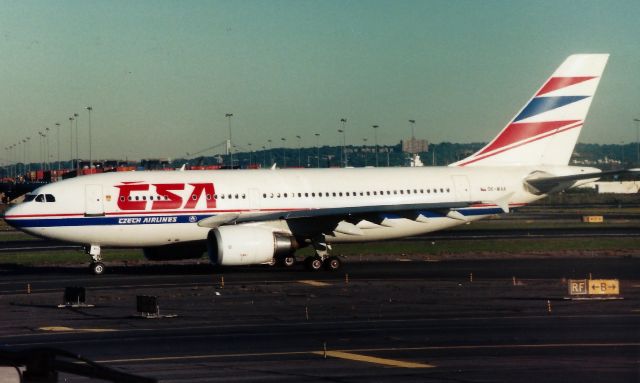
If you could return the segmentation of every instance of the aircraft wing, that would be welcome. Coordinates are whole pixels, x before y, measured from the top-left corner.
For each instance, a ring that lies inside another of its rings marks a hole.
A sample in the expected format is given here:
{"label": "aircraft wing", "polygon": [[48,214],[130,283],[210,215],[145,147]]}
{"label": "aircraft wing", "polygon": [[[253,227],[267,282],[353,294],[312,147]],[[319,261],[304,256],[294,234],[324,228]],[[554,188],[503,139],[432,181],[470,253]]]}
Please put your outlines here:
{"label": "aircraft wing", "polygon": [[[468,207],[482,202],[476,201],[461,202],[428,203],[424,203],[395,205],[379,205],[321,208],[315,209],[293,210],[289,211],[245,213],[241,215],[237,213],[225,213],[206,218],[198,222],[198,226],[214,228],[227,224],[232,224],[279,220],[285,220],[290,221],[295,220],[329,218],[336,222],[350,218],[354,218],[376,214],[392,214],[402,216],[417,216],[422,212],[428,211],[441,213],[441,215],[446,215],[450,212],[456,209]],[[499,201],[494,203],[499,206],[504,205]]]}

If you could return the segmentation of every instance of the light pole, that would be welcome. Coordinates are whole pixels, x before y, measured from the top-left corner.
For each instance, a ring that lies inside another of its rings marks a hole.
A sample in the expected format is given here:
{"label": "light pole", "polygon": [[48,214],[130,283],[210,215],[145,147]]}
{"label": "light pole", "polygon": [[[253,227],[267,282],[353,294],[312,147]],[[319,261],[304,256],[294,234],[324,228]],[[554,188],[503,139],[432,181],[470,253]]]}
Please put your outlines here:
{"label": "light pole", "polygon": [[77,156],[76,163],[76,176],[80,176],[80,166],[79,159],[80,161],[79,150],[79,137],[78,124],[78,120],[79,116],[78,113],[74,113],[73,116],[75,121],[75,125],[76,145],[76,158]]}
{"label": "light pole", "polygon": [[5,152],[5,160],[7,161],[6,164],[7,164],[5,170],[6,174],[5,174],[8,178],[9,174],[9,168],[10,164],[8,150],[9,152],[9,148],[7,147],[4,148]]}
{"label": "light pole", "polygon": [[49,134],[50,129],[47,127],[46,129],[45,127],[46,152],[46,167],[50,170],[51,170],[50,155],[50,151],[49,140],[50,132]]}
{"label": "light pole", "polygon": [[343,139],[338,141],[342,141],[340,145],[341,146],[340,153],[340,166],[343,166],[344,162],[343,158],[344,154],[344,130],[342,129],[338,129],[338,133],[343,134]]}
{"label": "light pole", "polygon": [[343,143],[344,159],[344,163],[345,169],[348,165],[348,157],[346,149],[346,125],[347,119],[345,118],[341,118],[340,121],[342,123]]}
{"label": "light pole", "polygon": [[636,166],[640,166],[640,119],[636,118],[635,117],[633,121],[636,123],[636,147],[637,155],[636,162]]}
{"label": "light pole", "polygon": [[409,121],[411,128],[411,162],[415,161],[415,153],[416,155],[415,146],[415,120],[411,119],[407,120]]}
{"label": "light pole", "polygon": [[268,142],[269,154],[269,165],[270,167],[273,163],[272,150],[272,141],[273,140],[269,139],[266,141]]}
{"label": "light pole", "polygon": [[227,146],[227,152],[230,164],[232,170],[233,168],[233,159],[231,145],[232,140],[231,121],[231,117],[233,117],[233,113],[226,113],[225,116],[228,120],[228,130],[229,132]]}
{"label": "light pole", "polygon": [[[10,149],[9,154],[10,168],[9,166],[11,178],[14,178],[15,168],[15,163],[13,158],[14,156],[14,152],[15,144],[13,144],[8,148]],[[11,162],[13,162],[13,166],[12,167]]]}
{"label": "light pole", "polygon": [[69,116],[70,128],[70,169],[74,167],[73,146],[73,124],[74,118]]}
{"label": "light pole", "polygon": [[249,151],[249,162],[248,166],[251,167],[252,161],[252,144],[250,143],[248,143]]}
{"label": "light pole", "polygon": [[60,123],[56,122],[55,124],[57,132],[57,154],[58,170],[62,169],[61,168],[60,155]]}
{"label": "light pole", "polygon": [[[26,137],[25,146],[25,153],[29,152],[28,151],[27,149],[28,143],[29,142],[31,137]],[[30,163],[32,162],[29,162],[29,165],[27,170],[30,174]],[[26,158],[27,154],[25,154],[25,160],[26,162]]]}
{"label": "light pole", "polygon": [[315,133],[316,140],[317,156],[317,168],[320,168],[320,156],[319,139],[320,135],[319,133]]}
{"label": "light pole", "polygon": [[264,168],[268,167],[267,166],[266,155],[266,148],[264,145],[261,147],[263,151],[263,160]]}
{"label": "light pole", "polygon": [[286,166],[286,146],[285,148],[286,142],[286,138],[281,138],[281,139],[283,142],[283,168],[287,167]]}
{"label": "light pole", "polygon": [[88,112],[88,116],[89,140],[89,173],[91,174],[92,170],[91,170],[93,166],[92,165],[92,138],[91,117],[91,111],[93,110],[92,106],[88,106],[85,108]]}
{"label": "light pole", "polygon": [[372,127],[374,130],[375,151],[375,166],[378,167],[378,146],[377,131],[379,127],[379,125],[372,125]]}
{"label": "light pole", "polygon": [[367,166],[367,154],[366,152],[367,138],[363,138],[364,145],[363,146],[364,165],[366,168]]}
{"label": "light pole", "polygon": [[44,162],[43,149],[44,135],[42,132],[38,132],[38,133],[40,137],[39,144],[39,148],[40,166],[40,170],[44,171]]}
{"label": "light pole", "polygon": [[27,172],[26,167],[26,148],[27,138],[26,138],[22,140],[23,150],[23,173],[25,173]]}
{"label": "light pole", "polygon": [[296,137],[298,141],[298,167],[301,167],[301,137],[300,135],[296,135]]}

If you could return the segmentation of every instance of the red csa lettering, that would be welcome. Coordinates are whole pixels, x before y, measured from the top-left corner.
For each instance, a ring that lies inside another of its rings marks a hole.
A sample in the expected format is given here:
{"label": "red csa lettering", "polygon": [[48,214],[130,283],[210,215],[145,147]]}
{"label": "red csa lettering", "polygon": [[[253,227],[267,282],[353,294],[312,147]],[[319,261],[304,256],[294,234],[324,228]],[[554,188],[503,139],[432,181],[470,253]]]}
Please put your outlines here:
{"label": "red csa lettering", "polygon": [[154,184],[158,195],[162,196],[166,196],[169,200],[159,200],[153,201],[151,209],[155,210],[160,209],[175,209],[179,208],[182,204],[182,198],[178,195],[171,192],[168,190],[184,190],[184,184]]}
{"label": "red csa lettering", "polygon": [[145,191],[149,189],[149,184],[135,184],[141,181],[134,182],[123,182],[123,185],[115,186],[120,189],[119,196],[117,204],[120,209],[125,210],[144,210],[146,207],[146,201],[133,201],[130,196],[132,191]]}
{"label": "red csa lettering", "polygon": [[189,184],[194,187],[194,188],[189,198],[183,208],[195,208],[203,193],[206,195],[206,202],[207,208],[216,208],[216,202],[213,196],[215,194],[214,187],[213,183],[197,183],[195,184]]}

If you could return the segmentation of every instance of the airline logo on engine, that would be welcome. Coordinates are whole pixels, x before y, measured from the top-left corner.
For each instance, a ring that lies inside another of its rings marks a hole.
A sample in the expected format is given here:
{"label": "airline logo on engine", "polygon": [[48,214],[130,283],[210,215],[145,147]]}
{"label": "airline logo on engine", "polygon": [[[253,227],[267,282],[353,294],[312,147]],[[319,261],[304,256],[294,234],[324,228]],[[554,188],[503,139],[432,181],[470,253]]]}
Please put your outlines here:
{"label": "airline logo on engine", "polygon": [[[151,184],[138,182],[124,182],[120,185],[115,185],[119,190],[117,202],[118,207],[122,210],[150,210],[183,209],[195,209],[201,199],[206,201],[206,209],[216,208],[216,201],[214,197],[215,189],[213,183],[186,183]],[[187,198],[182,197],[188,194]]]}

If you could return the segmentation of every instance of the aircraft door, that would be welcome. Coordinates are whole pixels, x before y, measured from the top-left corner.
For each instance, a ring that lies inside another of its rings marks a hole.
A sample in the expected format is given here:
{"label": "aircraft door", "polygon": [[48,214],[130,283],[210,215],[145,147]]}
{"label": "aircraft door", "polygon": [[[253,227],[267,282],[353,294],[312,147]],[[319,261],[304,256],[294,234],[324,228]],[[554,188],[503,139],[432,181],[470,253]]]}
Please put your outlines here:
{"label": "aircraft door", "polygon": [[469,182],[467,176],[458,175],[454,175],[452,178],[454,183],[454,187],[456,195],[456,199],[459,201],[471,201],[471,192]]}
{"label": "aircraft door", "polygon": [[251,211],[256,211],[260,209],[260,193],[258,189],[252,188],[253,189],[249,189],[249,207]]}
{"label": "aircraft door", "polygon": [[104,214],[103,198],[102,185],[85,185],[85,216],[103,216]]}

